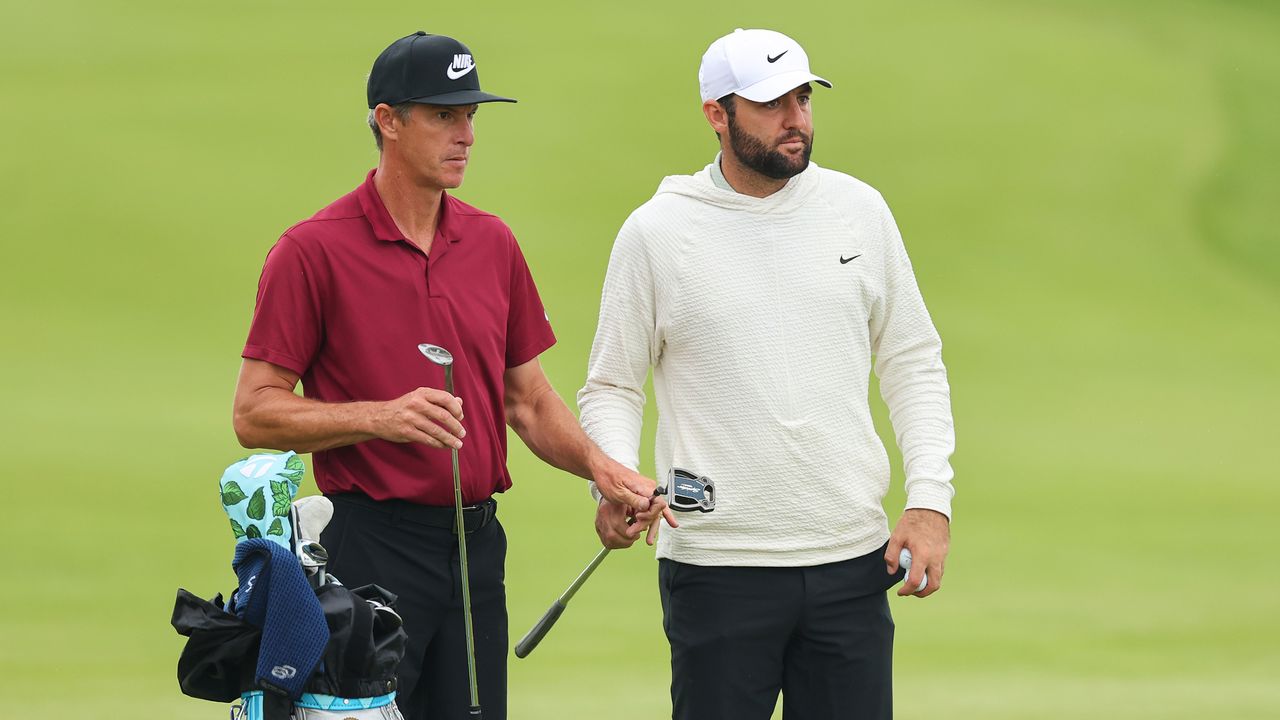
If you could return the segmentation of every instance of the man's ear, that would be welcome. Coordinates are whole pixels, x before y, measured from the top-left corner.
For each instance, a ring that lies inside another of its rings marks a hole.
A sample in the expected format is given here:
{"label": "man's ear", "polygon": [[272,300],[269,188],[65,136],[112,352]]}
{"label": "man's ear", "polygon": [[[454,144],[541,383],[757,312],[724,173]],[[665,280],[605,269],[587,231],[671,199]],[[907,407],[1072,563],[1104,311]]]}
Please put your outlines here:
{"label": "man's ear", "polygon": [[702,104],[702,109],[709,124],[718,135],[722,135],[728,131],[728,114],[720,103],[716,100],[707,100]]}
{"label": "man's ear", "polygon": [[374,108],[374,117],[384,141],[388,140],[398,140],[398,129],[402,128],[405,122],[397,112],[389,104],[381,103]]}

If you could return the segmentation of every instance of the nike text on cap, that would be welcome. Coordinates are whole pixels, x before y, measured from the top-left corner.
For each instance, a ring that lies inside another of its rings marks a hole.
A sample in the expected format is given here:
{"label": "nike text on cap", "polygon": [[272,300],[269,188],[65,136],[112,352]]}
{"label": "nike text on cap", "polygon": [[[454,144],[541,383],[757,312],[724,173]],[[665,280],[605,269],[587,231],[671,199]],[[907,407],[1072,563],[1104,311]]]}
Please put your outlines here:
{"label": "nike text on cap", "polygon": [[769,102],[806,83],[816,82],[828,88],[832,87],[831,83],[811,73],[807,55],[796,41],[778,32],[760,29],[737,29],[732,33],[713,42],[703,56],[699,72],[699,81],[702,101],[716,100],[733,93],[755,102]]}
{"label": "nike text on cap", "polygon": [[516,102],[516,100],[481,92],[475,60],[469,49],[459,41],[443,35],[432,35],[419,31],[392,43],[376,59],[368,79],[367,90],[368,107],[372,109],[382,102],[391,105],[410,102],[444,105],[466,105],[490,102]]}

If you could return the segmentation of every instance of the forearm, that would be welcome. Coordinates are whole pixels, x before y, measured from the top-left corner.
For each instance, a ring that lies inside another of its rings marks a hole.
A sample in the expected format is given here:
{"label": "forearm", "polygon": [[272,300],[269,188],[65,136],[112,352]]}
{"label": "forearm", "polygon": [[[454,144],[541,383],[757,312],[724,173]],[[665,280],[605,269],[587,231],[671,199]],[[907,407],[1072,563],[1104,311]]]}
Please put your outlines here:
{"label": "forearm", "polygon": [[348,445],[377,437],[372,430],[374,416],[381,402],[328,403],[298,396],[291,391],[275,387],[259,388],[236,400],[233,423],[237,438],[243,447],[311,452]]}
{"label": "forearm", "polygon": [[903,459],[908,508],[934,509],[950,518],[953,471],[949,460],[956,447],[948,375],[942,357],[941,342],[923,306],[919,305],[911,323],[903,323],[911,332],[894,331],[892,341],[882,342],[876,364],[876,373],[880,380],[880,387]]}
{"label": "forearm", "polygon": [[602,452],[584,433],[577,419],[549,385],[539,389],[521,402],[508,408],[508,423],[534,454],[548,464],[590,481],[617,464]]}
{"label": "forearm", "polygon": [[876,355],[875,369],[903,459],[906,478],[907,507],[934,510],[950,518],[953,474],[949,459],[956,447],[947,371],[942,359],[942,342],[929,314],[901,239],[886,209],[885,229],[888,234],[886,260],[886,313],[879,319],[874,348]]}
{"label": "forearm", "polygon": [[911,343],[902,343],[877,359],[876,372],[880,378],[881,394],[888,408],[897,443],[903,458],[908,507],[935,510],[950,517],[953,473],[950,462],[955,442],[949,383],[941,357],[941,344],[931,325],[925,325],[928,331]]}
{"label": "forearm", "polygon": [[678,525],[670,509],[655,494],[656,483],[608,456],[587,436],[572,413],[547,382],[538,367],[535,373],[517,373],[527,380],[536,379],[535,385],[526,392],[508,394],[507,421],[528,447],[542,460],[553,466],[591,481],[599,486],[598,491],[611,501],[625,506],[636,513],[635,517],[651,530],[650,541],[659,515],[674,527]]}
{"label": "forearm", "polygon": [[640,441],[646,399],[644,388],[646,376],[659,359],[662,337],[658,329],[659,292],[649,254],[650,238],[633,215],[620,231],[612,252],[601,298],[600,313],[588,363],[586,382],[577,395],[581,426],[587,437],[607,455],[628,468],[638,469]]}

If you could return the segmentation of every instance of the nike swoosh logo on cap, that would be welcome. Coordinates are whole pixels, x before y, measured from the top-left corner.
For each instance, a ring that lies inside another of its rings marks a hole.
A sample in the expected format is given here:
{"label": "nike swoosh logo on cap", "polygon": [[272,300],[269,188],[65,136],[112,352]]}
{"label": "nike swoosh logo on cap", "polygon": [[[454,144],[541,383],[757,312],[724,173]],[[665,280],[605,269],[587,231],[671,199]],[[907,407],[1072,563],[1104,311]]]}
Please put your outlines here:
{"label": "nike swoosh logo on cap", "polygon": [[450,80],[456,80],[470,73],[475,68],[474,64],[460,71],[456,71],[451,65],[447,70],[447,75]]}
{"label": "nike swoosh logo on cap", "polygon": [[789,51],[784,51],[775,56],[766,56],[767,62],[771,64],[774,63],[790,51]]}
{"label": "nike swoosh logo on cap", "polygon": [[470,55],[461,54],[456,55],[446,71],[447,77],[451,80],[456,80],[466,75],[476,68],[474,61]]}

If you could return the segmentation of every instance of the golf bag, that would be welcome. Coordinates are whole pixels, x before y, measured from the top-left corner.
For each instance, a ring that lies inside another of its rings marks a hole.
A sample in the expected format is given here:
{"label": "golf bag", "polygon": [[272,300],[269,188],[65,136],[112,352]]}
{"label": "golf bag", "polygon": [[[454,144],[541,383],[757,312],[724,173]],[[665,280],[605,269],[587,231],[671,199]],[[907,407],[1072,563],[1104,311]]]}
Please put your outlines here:
{"label": "golf bag", "polygon": [[[246,720],[269,720],[289,718],[295,702],[312,710],[340,708],[345,712],[359,708],[394,707],[395,672],[404,651],[405,636],[398,617],[388,609],[394,597],[374,584],[353,590],[331,582],[315,592],[330,634],[317,669],[302,685],[304,691],[293,698],[276,682],[266,682],[256,674],[264,630],[225,610],[221,594],[208,601],[179,589],[171,622],[179,634],[189,638],[178,662],[178,680],[184,694],[218,702],[244,701],[242,711]],[[271,679],[288,680],[288,670],[280,670]]]}
{"label": "golf bag", "polygon": [[326,498],[312,497],[292,502],[302,475],[301,460],[292,453],[251,456],[227,468],[220,486],[222,501],[238,541],[233,562],[240,583],[228,602],[220,594],[208,601],[179,588],[171,621],[176,631],[188,639],[177,664],[180,689],[189,696],[220,702],[241,701],[233,713],[235,720],[320,720],[325,718],[401,720],[395,704],[396,670],[404,653],[406,637],[394,607],[395,596],[374,584],[349,590],[325,571],[326,552],[316,541],[333,512]]}

